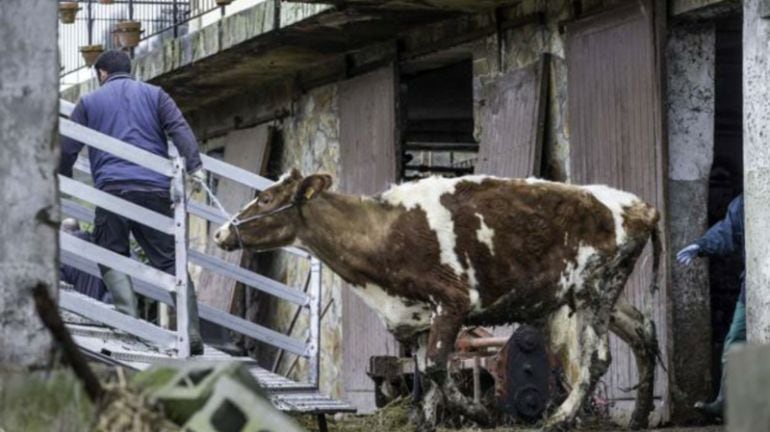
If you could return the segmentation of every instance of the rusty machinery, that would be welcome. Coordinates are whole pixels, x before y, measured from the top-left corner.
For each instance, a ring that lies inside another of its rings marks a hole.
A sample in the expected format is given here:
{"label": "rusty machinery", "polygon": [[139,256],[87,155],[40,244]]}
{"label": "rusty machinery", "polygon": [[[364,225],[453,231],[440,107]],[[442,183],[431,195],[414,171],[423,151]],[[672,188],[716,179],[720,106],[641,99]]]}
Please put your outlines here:
{"label": "rusty machinery", "polygon": [[[475,401],[494,405],[501,412],[518,420],[533,421],[541,418],[557,389],[557,381],[552,374],[554,362],[547,351],[544,337],[537,328],[526,325],[518,326],[511,337],[495,337],[481,327],[464,330],[458,337],[455,350],[450,359],[450,370],[456,375],[470,377],[470,386],[465,386],[467,393],[472,393]],[[389,356],[376,356],[371,358],[368,373],[375,383],[375,396],[377,407],[382,407],[397,396],[406,395],[417,384],[413,384],[415,366],[412,358],[400,358]]]}

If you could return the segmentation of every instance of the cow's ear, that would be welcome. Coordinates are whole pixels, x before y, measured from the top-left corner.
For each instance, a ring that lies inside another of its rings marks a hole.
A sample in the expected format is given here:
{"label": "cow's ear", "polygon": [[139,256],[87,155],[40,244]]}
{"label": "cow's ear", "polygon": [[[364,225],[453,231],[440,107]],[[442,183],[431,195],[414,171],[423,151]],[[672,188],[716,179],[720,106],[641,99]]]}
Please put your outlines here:
{"label": "cow's ear", "polygon": [[292,168],[290,172],[290,178],[293,180],[297,181],[302,180],[303,177],[300,171],[296,168]]}
{"label": "cow's ear", "polygon": [[299,201],[304,201],[309,200],[317,196],[321,192],[327,190],[332,186],[333,182],[332,176],[327,174],[315,174],[304,178],[296,193],[296,199]]}

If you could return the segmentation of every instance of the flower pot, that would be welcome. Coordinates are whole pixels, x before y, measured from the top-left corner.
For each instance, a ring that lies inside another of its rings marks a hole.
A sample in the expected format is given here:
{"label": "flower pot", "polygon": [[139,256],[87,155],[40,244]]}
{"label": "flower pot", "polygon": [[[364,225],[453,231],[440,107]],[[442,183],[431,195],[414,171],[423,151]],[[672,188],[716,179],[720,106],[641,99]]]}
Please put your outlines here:
{"label": "flower pot", "polygon": [[81,46],[79,49],[87,67],[91,67],[96,61],[97,57],[105,50],[101,44],[97,44],[95,45],[89,45]]}
{"label": "flower pot", "polygon": [[102,4],[108,5],[109,4],[113,4],[114,2],[114,0],[99,0],[99,3]]}
{"label": "flower pot", "polygon": [[70,24],[75,22],[76,15],[80,8],[77,2],[60,2],[59,5],[59,13],[60,19],[63,24]]}
{"label": "flower pot", "polygon": [[233,0],[216,0],[216,4],[219,6],[226,6],[232,3]]}
{"label": "flower pot", "polygon": [[140,40],[142,31],[141,28],[141,23],[137,21],[123,21],[116,24],[114,32],[117,36],[118,42],[119,45],[125,48],[132,48],[137,46]]}

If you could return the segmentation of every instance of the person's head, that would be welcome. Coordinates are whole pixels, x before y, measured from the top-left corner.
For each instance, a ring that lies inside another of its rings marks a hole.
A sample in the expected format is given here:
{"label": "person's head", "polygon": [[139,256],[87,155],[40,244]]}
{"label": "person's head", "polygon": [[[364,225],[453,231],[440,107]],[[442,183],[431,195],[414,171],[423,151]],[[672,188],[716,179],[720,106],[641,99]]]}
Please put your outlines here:
{"label": "person's head", "polygon": [[78,221],[73,218],[67,218],[62,221],[61,225],[61,229],[66,232],[69,233],[74,233],[80,230],[80,227]]}
{"label": "person's head", "polygon": [[104,52],[99,56],[94,64],[94,68],[97,74],[98,79],[101,85],[110,75],[117,73],[131,73],[131,60],[126,52],[117,50],[110,50]]}

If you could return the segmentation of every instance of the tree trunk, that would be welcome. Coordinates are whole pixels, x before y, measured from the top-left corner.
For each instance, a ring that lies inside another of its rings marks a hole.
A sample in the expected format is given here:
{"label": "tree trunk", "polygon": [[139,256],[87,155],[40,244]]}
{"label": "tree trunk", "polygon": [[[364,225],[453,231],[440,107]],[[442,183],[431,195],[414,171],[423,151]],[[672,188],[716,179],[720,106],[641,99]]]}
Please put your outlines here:
{"label": "tree trunk", "polygon": [[57,3],[49,0],[3,0],[0,10],[0,39],[6,48],[0,56],[0,367],[42,367],[48,363],[52,342],[35,311],[32,288],[43,283],[55,295],[58,277],[58,222],[59,216],[55,170],[58,120],[58,96]]}

